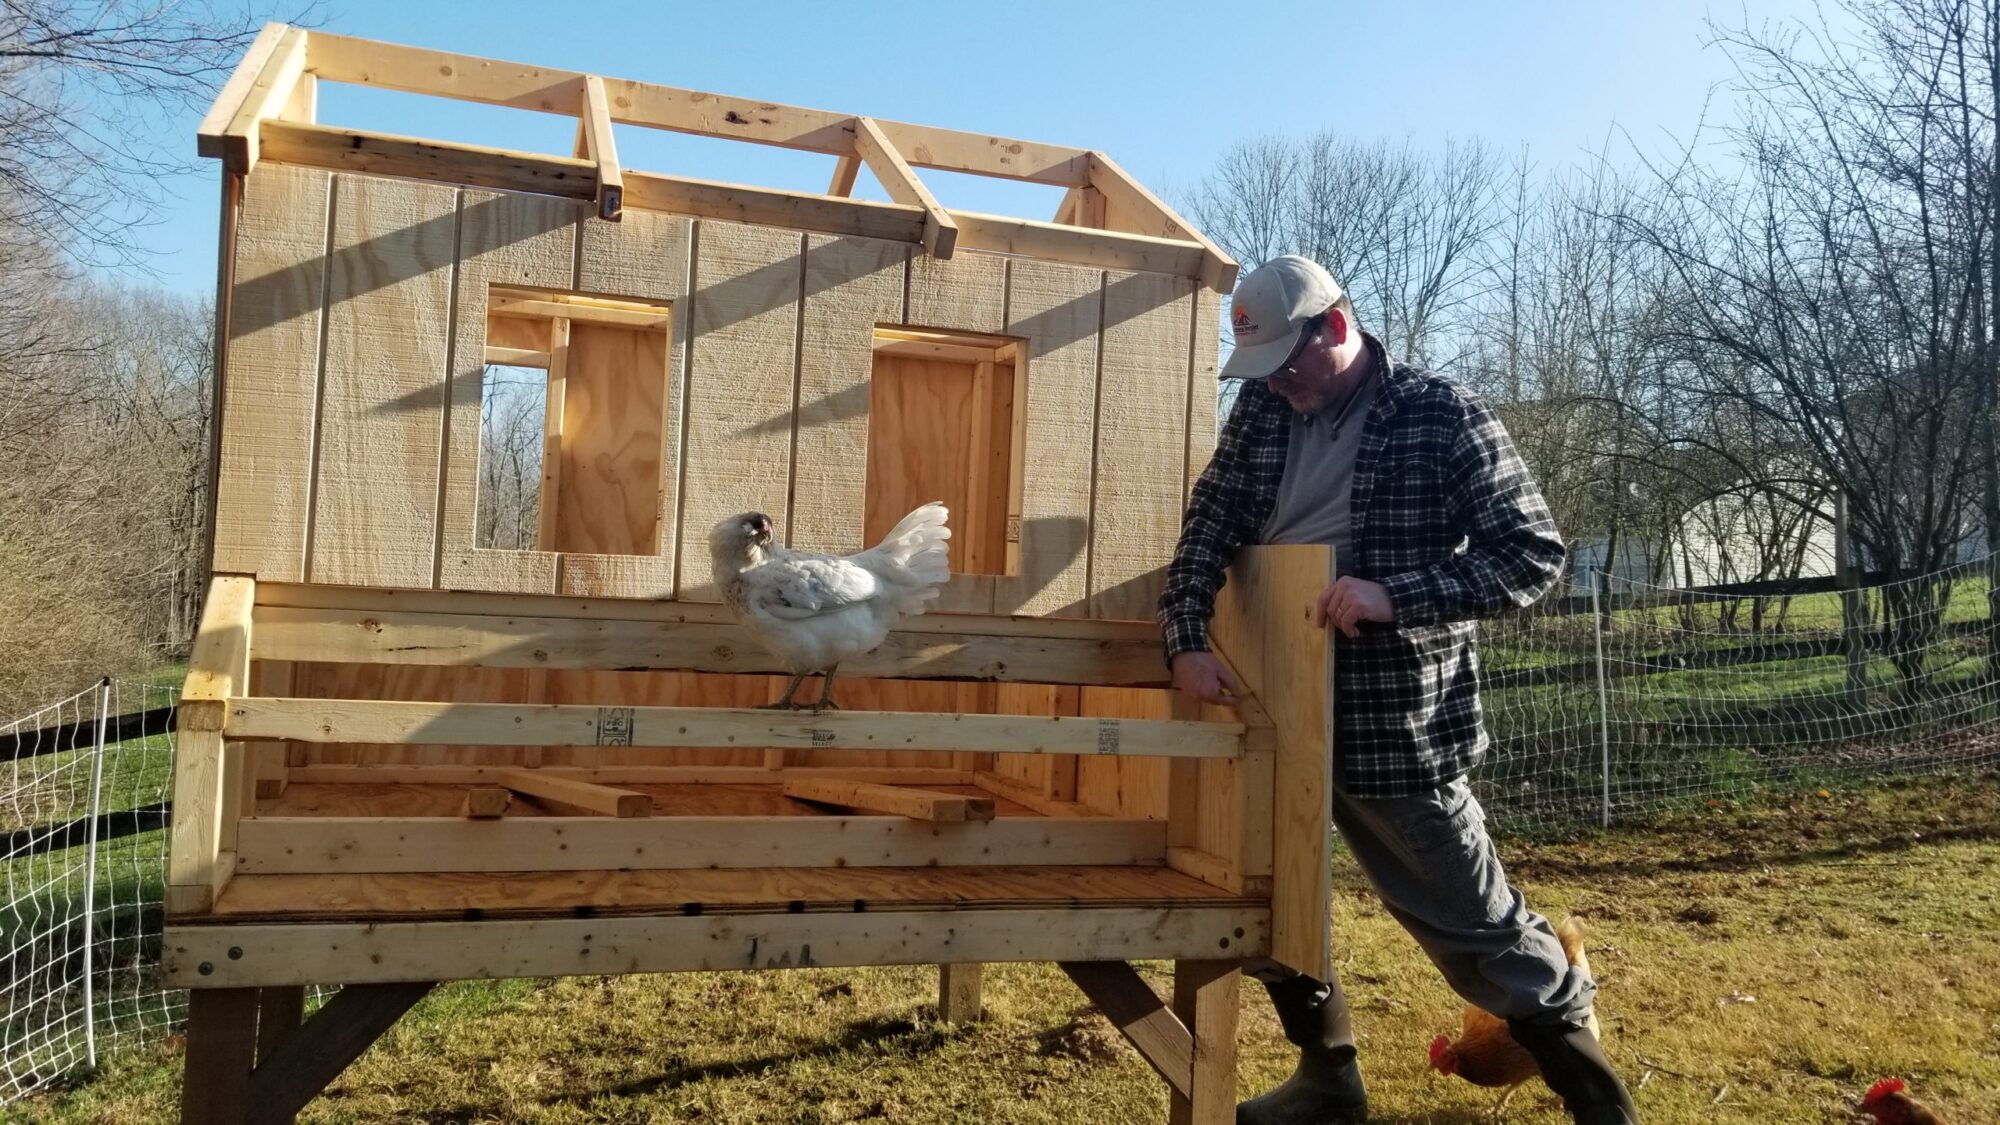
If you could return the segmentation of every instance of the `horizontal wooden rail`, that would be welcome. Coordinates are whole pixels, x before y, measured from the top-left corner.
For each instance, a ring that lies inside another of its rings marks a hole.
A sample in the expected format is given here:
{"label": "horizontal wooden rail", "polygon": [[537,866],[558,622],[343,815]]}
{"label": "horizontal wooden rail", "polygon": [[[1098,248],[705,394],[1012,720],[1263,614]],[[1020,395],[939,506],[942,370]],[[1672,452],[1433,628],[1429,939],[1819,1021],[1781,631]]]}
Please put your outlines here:
{"label": "horizontal wooden rail", "polygon": [[[367,614],[341,610],[260,606],[257,612],[256,659],[283,661],[778,674],[788,670],[735,622],[678,622],[391,612]],[[897,631],[880,648],[842,663],[841,674],[866,677],[980,680],[1132,687],[1164,685],[1167,671],[1156,631],[1107,629],[1097,635],[1040,637]]]}
{"label": "horizontal wooden rail", "polygon": [[1165,821],[1087,817],[1056,822],[1029,816],[946,824],[928,823],[897,816],[725,816],[622,819],[606,817],[507,817],[499,819],[340,817],[251,817],[239,824],[237,871],[244,874],[475,872],[797,867],[810,866],[895,867],[1029,865],[1163,865],[1166,852]]}
{"label": "horizontal wooden rail", "polygon": [[431,922],[390,922],[172,926],[163,937],[163,977],[168,986],[214,988],[315,983],[496,978],[643,972],[703,971],[824,966],[1044,961],[1062,959],[1173,959],[1207,955],[1257,957],[1269,950],[1269,909],[1233,903],[1220,906],[1022,909],[935,911]]}
{"label": "horizontal wooden rail", "polygon": [[1077,754],[1135,757],[1240,758],[1244,729],[1240,723],[1114,718],[903,712],[788,712],[749,708],[621,707],[268,698],[254,697],[231,701],[225,731],[230,738],[284,740],[320,743],[403,743],[449,745],[670,747]]}

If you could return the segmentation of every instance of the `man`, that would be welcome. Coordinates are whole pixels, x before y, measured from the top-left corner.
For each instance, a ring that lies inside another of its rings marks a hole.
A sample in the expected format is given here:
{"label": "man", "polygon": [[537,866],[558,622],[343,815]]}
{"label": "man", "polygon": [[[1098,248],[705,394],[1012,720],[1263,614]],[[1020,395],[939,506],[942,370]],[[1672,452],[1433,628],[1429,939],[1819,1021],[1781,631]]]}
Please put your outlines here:
{"label": "man", "polygon": [[[1437,374],[1388,359],[1379,341],[1356,326],[1352,304],[1324,269],[1306,258],[1285,255],[1248,274],[1232,299],[1235,348],[1221,374],[1244,382],[1212,460],[1194,489],[1158,611],[1176,688],[1206,702],[1226,702],[1241,689],[1208,647],[1208,622],[1230,558],[1245,543],[1333,544],[1338,578],[1318,597],[1313,620],[1343,634],[1336,666],[1332,821],[1385,904],[1464,998],[1503,1018],[1579,1124],[1637,1122],[1632,1102],[1584,1025],[1596,986],[1568,963],[1551,926],[1509,887],[1464,776],[1484,755],[1473,619],[1530,604],[1559,580],[1565,550],[1546,506],[1497,417],[1480,397]],[[1278,1089],[1238,1107],[1238,1125],[1296,1125],[1365,1120],[1366,1104],[1349,1012],[1340,986],[1265,960],[1248,968],[1266,984],[1288,1039],[1302,1050],[1296,1074]]]}

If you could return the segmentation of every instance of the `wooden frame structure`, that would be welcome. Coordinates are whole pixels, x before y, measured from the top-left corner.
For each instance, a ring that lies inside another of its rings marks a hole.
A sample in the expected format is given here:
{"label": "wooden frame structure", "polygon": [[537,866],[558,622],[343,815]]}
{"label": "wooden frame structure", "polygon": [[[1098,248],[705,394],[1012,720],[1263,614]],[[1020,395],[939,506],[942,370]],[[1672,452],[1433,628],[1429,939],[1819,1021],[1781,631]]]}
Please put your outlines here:
{"label": "wooden frame structure", "polygon": [[[946,1017],[976,1015],[982,962],[1056,960],[1171,1085],[1174,1122],[1231,1120],[1237,966],[1257,956],[1315,969],[1326,964],[1329,642],[1302,612],[1331,574],[1323,547],[1246,551],[1216,609],[1215,642],[1250,692],[1237,709],[1194,708],[1170,696],[1151,613],[1187,491],[1212,443],[1216,303],[1236,266],[1101,154],[273,27],[260,36],[201,128],[201,150],[224,164],[213,577],[181,706],[164,962],[168,982],[192,988],[185,1120],[286,1121],[438,980],[564,974],[937,963]],[[852,551],[904,488],[961,488],[953,516],[995,529],[983,560],[876,651],[842,665],[841,712],[762,711],[784,672],[716,602],[700,533],[722,515],[759,506],[795,546]],[[359,83],[577,117],[577,156],[501,152],[325,126],[315,121],[319,80]],[[548,372],[541,528],[533,550],[494,550],[475,526],[486,364]],[[616,158],[614,122],[784,145],[837,157],[830,192],[816,197],[635,171]],[[1068,186],[1057,223],[997,218],[942,208],[914,170],[938,167]],[[1125,963],[1176,960],[1174,996],[1162,1001]],[[863,163],[889,188],[891,205],[844,198]],[[302,987],[344,986],[302,1026]]]}

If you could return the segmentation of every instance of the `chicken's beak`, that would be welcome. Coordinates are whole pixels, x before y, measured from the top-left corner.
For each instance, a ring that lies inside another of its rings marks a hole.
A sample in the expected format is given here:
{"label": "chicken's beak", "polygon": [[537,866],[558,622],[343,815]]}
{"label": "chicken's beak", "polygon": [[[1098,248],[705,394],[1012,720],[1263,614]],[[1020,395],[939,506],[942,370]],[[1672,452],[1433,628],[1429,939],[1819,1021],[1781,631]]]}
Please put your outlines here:
{"label": "chicken's beak", "polygon": [[774,526],[769,519],[759,519],[755,526],[755,540],[760,545],[767,545],[774,539]]}

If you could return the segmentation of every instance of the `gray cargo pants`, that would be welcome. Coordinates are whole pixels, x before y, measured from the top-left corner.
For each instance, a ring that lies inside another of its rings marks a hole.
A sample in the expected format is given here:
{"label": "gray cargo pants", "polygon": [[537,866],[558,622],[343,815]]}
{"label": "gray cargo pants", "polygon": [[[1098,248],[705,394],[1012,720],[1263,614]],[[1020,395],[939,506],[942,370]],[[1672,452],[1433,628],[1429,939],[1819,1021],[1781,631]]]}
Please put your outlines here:
{"label": "gray cargo pants", "polygon": [[[1368,800],[1347,794],[1336,779],[1332,801],[1333,823],[1389,912],[1413,936],[1460,997],[1496,1015],[1539,1022],[1580,1022],[1591,1009],[1596,986],[1588,975],[1570,966],[1549,921],[1532,911],[1508,883],[1485,826],[1484,813],[1463,777],[1424,795]],[[1245,967],[1254,976],[1269,977],[1277,963],[1264,961]],[[1336,1002],[1346,1008],[1338,979],[1329,981]],[[1348,1042],[1352,1041],[1351,1021],[1342,1020]]]}

